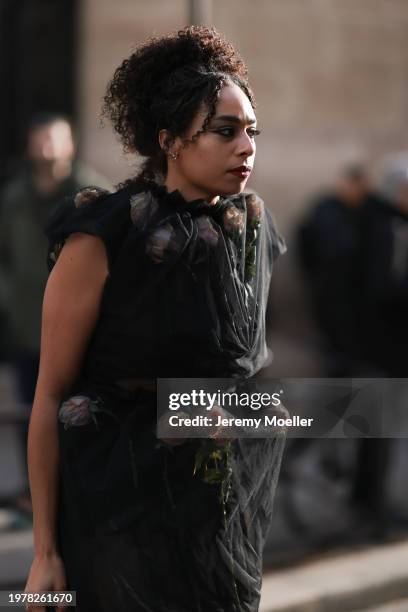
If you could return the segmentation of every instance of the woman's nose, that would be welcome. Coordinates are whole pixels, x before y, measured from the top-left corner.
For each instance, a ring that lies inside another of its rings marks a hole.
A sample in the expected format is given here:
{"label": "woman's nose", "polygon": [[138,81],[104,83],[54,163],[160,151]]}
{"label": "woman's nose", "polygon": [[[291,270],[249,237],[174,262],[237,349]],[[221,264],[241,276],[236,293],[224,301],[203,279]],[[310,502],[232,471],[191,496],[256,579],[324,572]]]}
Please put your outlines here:
{"label": "woman's nose", "polygon": [[255,152],[256,148],[254,139],[250,137],[248,133],[243,133],[240,140],[239,147],[239,151],[241,155],[245,153],[248,156],[253,155]]}

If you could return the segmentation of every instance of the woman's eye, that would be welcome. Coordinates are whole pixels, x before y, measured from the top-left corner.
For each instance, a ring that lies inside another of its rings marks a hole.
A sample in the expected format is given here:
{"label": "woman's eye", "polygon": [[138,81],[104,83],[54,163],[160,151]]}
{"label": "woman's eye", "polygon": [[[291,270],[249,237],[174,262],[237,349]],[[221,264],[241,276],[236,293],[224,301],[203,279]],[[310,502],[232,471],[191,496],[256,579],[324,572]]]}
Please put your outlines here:
{"label": "woman's eye", "polygon": [[[218,130],[217,129],[217,133],[221,134],[222,136],[231,137],[234,135],[234,129],[232,128],[223,128]],[[262,133],[258,129],[251,128],[248,132],[252,138]]]}
{"label": "woman's eye", "polygon": [[261,134],[261,131],[258,129],[250,129],[249,132],[251,136],[256,136]]}
{"label": "woman's eye", "polygon": [[234,132],[235,131],[231,128],[225,128],[217,130],[217,133],[221,134],[222,136],[226,136],[228,137],[233,136]]}

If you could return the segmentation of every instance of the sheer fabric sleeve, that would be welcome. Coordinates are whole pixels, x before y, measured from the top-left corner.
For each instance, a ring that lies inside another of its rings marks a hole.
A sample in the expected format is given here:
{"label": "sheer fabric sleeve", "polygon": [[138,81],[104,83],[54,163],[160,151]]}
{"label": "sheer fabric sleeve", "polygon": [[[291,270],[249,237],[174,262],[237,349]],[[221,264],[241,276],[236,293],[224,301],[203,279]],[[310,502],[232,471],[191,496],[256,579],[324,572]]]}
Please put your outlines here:
{"label": "sheer fabric sleeve", "polygon": [[119,192],[112,194],[105,190],[95,187],[87,187],[77,192],[73,197],[65,199],[52,211],[45,228],[45,233],[49,242],[47,257],[47,264],[50,271],[55,264],[66,240],[70,234],[79,232],[101,237],[105,245],[108,259],[109,268],[111,271],[117,253],[130,222],[128,199],[119,196]]}
{"label": "sheer fabric sleeve", "polygon": [[282,235],[279,233],[274,216],[269,209],[265,205],[265,213],[267,222],[269,237],[269,252],[272,262],[275,262],[280,255],[286,253],[287,249],[286,243]]}
{"label": "sheer fabric sleeve", "polygon": [[250,224],[259,220],[262,216],[264,214],[266,218],[266,238],[270,263],[273,264],[280,255],[285,253],[287,249],[285,241],[281,234],[279,233],[275,219],[272,213],[265,204],[263,199],[255,192],[245,193],[246,207],[248,221]]}

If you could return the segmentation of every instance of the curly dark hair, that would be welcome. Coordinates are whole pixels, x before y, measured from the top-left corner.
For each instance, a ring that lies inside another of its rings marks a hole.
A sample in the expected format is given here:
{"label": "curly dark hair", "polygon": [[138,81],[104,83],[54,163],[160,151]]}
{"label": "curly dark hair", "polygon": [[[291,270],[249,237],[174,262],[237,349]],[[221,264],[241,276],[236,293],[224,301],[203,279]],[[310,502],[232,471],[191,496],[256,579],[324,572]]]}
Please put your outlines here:
{"label": "curly dark hair", "polygon": [[244,62],[229,43],[213,27],[197,26],[187,26],[180,30],[161,37],[150,37],[142,44],[117,68],[105,94],[102,114],[110,119],[127,152],[136,152],[147,158],[142,165],[141,171],[133,181],[154,180],[157,174],[165,176],[167,169],[166,152],[160,147],[158,136],[160,129],[167,129],[173,138],[177,136],[183,137],[194,118],[204,104],[208,112],[201,128],[191,138],[183,140],[183,147],[194,141],[207,129],[214,112],[221,88],[229,82],[235,83],[245,92],[253,108],[257,106],[247,79],[247,69]]}

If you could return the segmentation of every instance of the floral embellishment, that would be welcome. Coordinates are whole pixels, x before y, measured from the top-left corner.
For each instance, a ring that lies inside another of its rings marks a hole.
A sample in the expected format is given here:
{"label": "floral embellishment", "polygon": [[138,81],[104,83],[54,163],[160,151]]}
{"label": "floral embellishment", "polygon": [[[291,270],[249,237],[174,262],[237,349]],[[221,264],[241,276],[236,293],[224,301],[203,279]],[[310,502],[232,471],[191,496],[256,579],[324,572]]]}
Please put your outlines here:
{"label": "floral embellishment", "polygon": [[245,225],[243,213],[233,206],[228,207],[223,216],[223,220],[224,228],[229,232],[236,232],[240,234],[244,229]]}
{"label": "floral embellishment", "polygon": [[247,235],[245,245],[245,275],[247,281],[255,277],[256,271],[257,245],[262,216],[263,216],[263,202],[259,196],[253,192],[245,196],[247,213]]}
{"label": "floral embellishment", "polygon": [[130,197],[130,216],[133,224],[140,229],[144,229],[149,220],[156,212],[158,208],[158,204],[150,192],[143,191]]}
{"label": "floral embellishment", "polygon": [[90,398],[86,396],[72,396],[61,404],[58,417],[61,422],[64,423],[64,428],[67,429],[70,427],[82,426],[91,422],[92,418],[92,402]]}
{"label": "floral embellishment", "polygon": [[212,225],[210,219],[205,216],[198,218],[196,222],[198,231],[198,236],[201,238],[211,246],[214,247],[217,245],[219,236],[217,232]]}
{"label": "floral embellishment", "polygon": [[202,470],[203,481],[209,484],[220,483],[224,480],[225,477],[230,475],[230,471],[225,461],[227,454],[230,450],[231,441],[226,441],[221,445],[216,442],[212,437],[208,439],[203,439],[196,453],[193,474],[195,475],[198,471]]}
{"label": "floral embellishment", "polygon": [[246,243],[245,254],[245,272],[246,280],[250,280],[255,277],[256,269],[256,236],[252,240]]}
{"label": "floral embellishment", "polygon": [[[209,437],[202,440],[196,452],[193,474],[201,472],[202,480],[208,484],[216,484],[220,486],[219,499],[225,511],[225,505],[228,499],[230,489],[232,470],[231,463],[232,443],[232,439],[229,431],[226,437],[223,437],[223,433],[229,429],[218,425],[212,425],[210,428],[206,427]],[[221,407],[216,405],[207,413],[211,418],[226,417],[231,415]]]}
{"label": "floral embellishment", "polygon": [[97,187],[87,187],[82,189],[75,195],[74,200],[74,204],[77,209],[101,197],[109,194],[108,190]]}
{"label": "floral embellishment", "polygon": [[64,429],[68,429],[72,427],[80,427],[89,424],[92,420],[98,430],[98,422],[96,418],[96,413],[106,413],[108,414],[117,420],[119,420],[116,415],[104,407],[104,401],[99,397],[93,399],[87,396],[81,395],[77,395],[71,397],[63,402],[60,407],[58,415],[58,420],[64,424]]}
{"label": "floral embellishment", "polygon": [[258,225],[261,219],[263,210],[263,203],[261,199],[255,193],[251,193],[246,196],[247,221],[247,222],[251,224]]}
{"label": "floral embellishment", "polygon": [[228,500],[231,488],[232,466],[231,468],[232,440],[227,440],[221,445],[212,438],[201,440],[201,443],[195,455],[195,459],[193,475],[200,473],[203,481],[210,485],[219,485],[219,500],[222,506],[224,514],[226,510],[226,504]]}
{"label": "floral embellishment", "polygon": [[148,237],[146,243],[146,252],[153,261],[155,263],[162,263],[165,253],[169,246],[174,234],[173,227],[168,223],[155,229]]}

